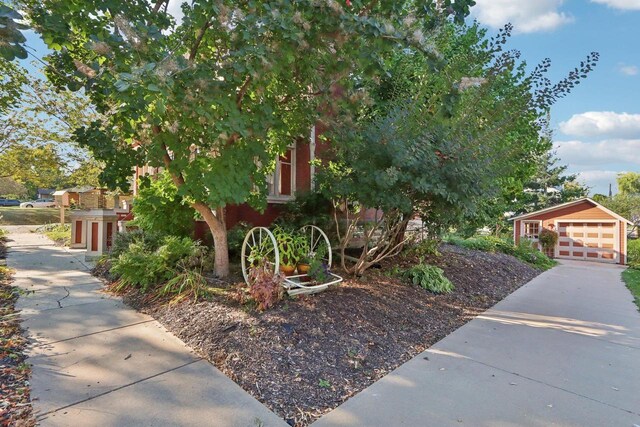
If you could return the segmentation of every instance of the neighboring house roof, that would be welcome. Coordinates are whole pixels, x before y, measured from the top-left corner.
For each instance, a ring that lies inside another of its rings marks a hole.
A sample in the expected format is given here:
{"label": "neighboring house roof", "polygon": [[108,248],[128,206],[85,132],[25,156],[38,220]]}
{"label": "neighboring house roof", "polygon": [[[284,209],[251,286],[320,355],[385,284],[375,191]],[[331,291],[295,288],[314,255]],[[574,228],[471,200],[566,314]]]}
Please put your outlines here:
{"label": "neighboring house roof", "polygon": [[94,190],[95,188],[96,187],[88,186],[83,186],[79,187],[73,187],[61,190],[58,190],[53,193],[54,196],[58,195],[62,195],[66,193],[82,193]]}
{"label": "neighboring house roof", "polygon": [[577,200],[565,203],[529,213],[510,218],[510,221],[519,220],[525,219],[537,216],[541,214],[551,212],[568,207],[579,204],[586,201],[594,205],[615,218],[628,224],[633,224],[632,222],[610,210],[602,205],[593,200],[589,198],[582,198]]}
{"label": "neighboring house roof", "polygon": [[37,193],[41,195],[51,195],[54,191],[55,193],[55,189],[48,189],[40,188],[42,189],[37,189]]}

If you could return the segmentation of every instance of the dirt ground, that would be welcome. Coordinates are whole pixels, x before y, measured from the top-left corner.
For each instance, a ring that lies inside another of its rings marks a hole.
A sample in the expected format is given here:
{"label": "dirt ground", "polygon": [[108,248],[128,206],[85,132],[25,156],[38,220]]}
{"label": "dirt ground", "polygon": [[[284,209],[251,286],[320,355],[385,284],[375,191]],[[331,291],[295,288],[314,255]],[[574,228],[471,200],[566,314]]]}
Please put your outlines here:
{"label": "dirt ground", "polygon": [[456,287],[452,294],[436,295],[384,274],[396,266],[401,268],[415,264],[417,259],[409,257],[397,258],[360,278],[347,280],[337,287],[313,296],[286,299],[273,309],[262,314],[221,297],[208,301],[170,305],[147,301],[138,294],[130,294],[125,301],[159,320],[162,324],[291,425],[305,426],[424,350],[538,275],[539,271],[508,255],[480,252],[447,245],[441,248],[442,256],[426,259],[428,263],[441,267]]}

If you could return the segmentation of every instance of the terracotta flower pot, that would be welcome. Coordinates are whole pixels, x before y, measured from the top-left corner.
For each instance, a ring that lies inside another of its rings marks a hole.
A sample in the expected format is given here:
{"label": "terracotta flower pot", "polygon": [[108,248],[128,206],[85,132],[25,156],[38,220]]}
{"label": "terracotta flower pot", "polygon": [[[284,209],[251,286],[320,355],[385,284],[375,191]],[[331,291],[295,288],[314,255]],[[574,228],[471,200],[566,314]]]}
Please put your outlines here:
{"label": "terracotta flower pot", "polygon": [[301,274],[306,274],[309,272],[310,268],[310,264],[304,263],[300,263],[297,265],[297,269],[300,275]]}
{"label": "terracotta flower pot", "polygon": [[290,276],[294,275],[296,268],[296,266],[294,265],[280,265],[280,271],[286,276]]}

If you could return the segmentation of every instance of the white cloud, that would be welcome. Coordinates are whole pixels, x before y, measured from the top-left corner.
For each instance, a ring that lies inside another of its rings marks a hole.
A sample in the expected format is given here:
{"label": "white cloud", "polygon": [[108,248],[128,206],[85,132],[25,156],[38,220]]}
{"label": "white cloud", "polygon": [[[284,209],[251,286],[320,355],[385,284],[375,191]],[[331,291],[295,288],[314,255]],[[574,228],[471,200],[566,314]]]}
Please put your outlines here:
{"label": "white cloud", "polygon": [[640,114],[617,113],[608,111],[592,111],[574,115],[568,120],[559,124],[560,131],[567,135],[586,137],[622,138],[629,139],[640,138]]}
{"label": "white cloud", "polygon": [[577,140],[567,141],[556,141],[554,145],[558,155],[564,163],[568,163],[571,166],[579,166],[613,164],[624,165],[628,164],[631,167],[640,164],[640,139],[628,140],[630,139],[610,139],[597,142],[585,142]]}
{"label": "white cloud", "polygon": [[472,9],[472,15],[482,24],[494,28],[499,28],[510,22],[514,25],[514,32],[529,33],[543,31],[551,31],[563,25],[573,22],[574,18],[571,15],[559,10],[564,0],[477,0],[475,5]]}
{"label": "white cloud", "polygon": [[640,0],[591,0],[592,2],[602,4],[614,9],[625,10],[640,10]]}
{"label": "white cloud", "polygon": [[182,11],[181,6],[185,1],[183,0],[169,0],[169,3],[167,9],[168,14],[172,15],[175,19],[177,24],[180,25],[182,22],[184,15]]}
{"label": "white cloud", "polygon": [[620,64],[618,70],[624,75],[629,76],[633,76],[637,75],[639,71],[638,67],[634,65],[630,65]]}
{"label": "white cloud", "polygon": [[616,178],[620,172],[608,170],[589,170],[585,171],[577,172],[578,180],[582,182],[591,189],[591,194],[599,193],[607,195],[609,188],[609,184],[612,184],[612,189],[614,193],[617,191]]}

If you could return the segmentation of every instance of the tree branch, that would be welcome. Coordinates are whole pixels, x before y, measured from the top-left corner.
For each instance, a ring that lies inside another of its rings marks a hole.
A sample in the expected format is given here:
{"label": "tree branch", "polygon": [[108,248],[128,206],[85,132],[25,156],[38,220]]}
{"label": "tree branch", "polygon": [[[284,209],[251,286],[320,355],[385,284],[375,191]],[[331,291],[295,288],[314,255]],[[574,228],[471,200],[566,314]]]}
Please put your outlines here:
{"label": "tree branch", "polygon": [[210,17],[198,31],[196,35],[196,39],[190,51],[189,58],[190,62],[194,60],[198,50],[200,46],[204,36],[207,30],[211,25]]}
{"label": "tree branch", "polygon": [[163,4],[168,3],[168,0],[157,0],[155,4],[153,9],[153,13],[158,13]]}
{"label": "tree branch", "polygon": [[237,95],[236,102],[238,109],[241,109],[242,102],[251,81],[251,76],[247,76]]}

